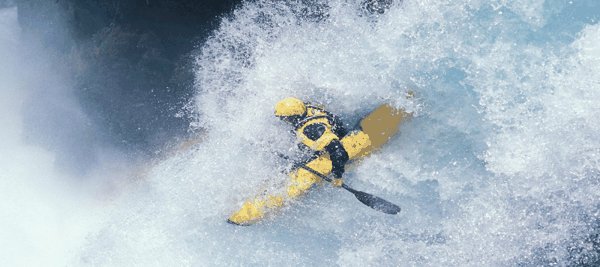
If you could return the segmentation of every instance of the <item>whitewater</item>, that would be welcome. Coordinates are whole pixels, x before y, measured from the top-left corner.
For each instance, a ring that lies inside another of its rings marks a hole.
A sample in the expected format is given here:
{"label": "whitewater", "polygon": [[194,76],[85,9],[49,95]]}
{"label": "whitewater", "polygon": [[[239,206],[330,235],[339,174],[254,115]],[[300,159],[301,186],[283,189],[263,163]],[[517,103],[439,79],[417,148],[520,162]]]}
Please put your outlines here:
{"label": "whitewater", "polygon": [[[599,261],[600,147],[600,48],[599,3],[588,1],[431,0],[395,2],[383,12],[368,12],[363,1],[257,1],[244,3],[222,19],[219,28],[196,50],[195,94],[188,107],[173,116],[192,116],[191,142],[151,160],[126,166],[126,152],[103,148],[103,160],[85,181],[68,177],[53,167],[53,153],[22,142],[20,113],[29,107],[20,103],[32,93],[9,64],[1,65],[3,139],[1,157],[0,255],[14,266],[465,266],[590,266]],[[345,171],[345,182],[353,188],[376,195],[403,207],[399,215],[391,216],[367,208],[346,191],[325,185],[272,219],[246,228],[227,224],[225,220],[249,198],[284,181],[289,163],[276,155],[298,156],[297,143],[288,126],[273,116],[276,102],[290,96],[325,105],[333,113],[339,115],[349,128],[379,105],[390,101],[414,114],[412,120],[400,128],[401,134],[380,151]],[[23,60],[15,55],[21,43],[15,8],[0,10],[2,41],[0,56],[13,63]],[[67,99],[69,89],[58,89],[61,101],[77,114],[78,106]],[[416,98],[404,98],[410,90]]]}

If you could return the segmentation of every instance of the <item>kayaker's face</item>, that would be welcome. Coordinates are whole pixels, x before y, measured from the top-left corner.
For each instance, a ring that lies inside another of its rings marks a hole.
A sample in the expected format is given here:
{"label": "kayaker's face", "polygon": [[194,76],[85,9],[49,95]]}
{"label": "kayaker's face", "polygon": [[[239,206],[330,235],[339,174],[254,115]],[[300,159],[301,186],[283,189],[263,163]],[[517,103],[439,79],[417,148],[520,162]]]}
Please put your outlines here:
{"label": "kayaker's face", "polygon": [[296,115],[292,116],[280,116],[279,118],[283,121],[284,121],[289,124],[294,125],[300,121],[303,117],[302,115]]}

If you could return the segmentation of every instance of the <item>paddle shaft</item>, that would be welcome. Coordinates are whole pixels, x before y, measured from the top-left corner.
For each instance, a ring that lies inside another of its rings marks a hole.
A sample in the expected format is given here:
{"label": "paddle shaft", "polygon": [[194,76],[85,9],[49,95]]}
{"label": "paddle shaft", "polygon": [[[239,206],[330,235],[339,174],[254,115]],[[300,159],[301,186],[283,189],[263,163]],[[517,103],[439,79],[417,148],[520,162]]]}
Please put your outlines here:
{"label": "paddle shaft", "polygon": [[[343,183],[342,182],[341,187],[354,194],[357,199],[362,203],[376,210],[384,213],[393,215],[398,213],[402,210],[400,207],[388,201],[383,199],[361,191],[355,190]],[[330,178],[324,175],[305,165],[305,163],[300,163],[296,165],[306,170],[328,182],[333,182]],[[278,152],[274,152],[281,157],[287,160],[291,160],[290,158]]]}
{"label": "paddle shaft", "polygon": [[[399,213],[401,209],[396,205],[378,197],[372,195],[365,192],[355,190],[343,183],[342,182],[341,187],[354,194],[356,198],[364,204],[378,211],[393,215]],[[331,183],[333,181],[328,177],[301,163],[300,167],[318,176],[324,180]]]}
{"label": "paddle shaft", "polygon": [[[320,173],[309,167],[304,164],[301,164],[300,167],[318,176],[324,180],[330,183],[334,182],[328,177]],[[342,183],[341,187],[349,191],[349,192],[356,193],[357,191],[353,189],[346,185],[347,184]]]}

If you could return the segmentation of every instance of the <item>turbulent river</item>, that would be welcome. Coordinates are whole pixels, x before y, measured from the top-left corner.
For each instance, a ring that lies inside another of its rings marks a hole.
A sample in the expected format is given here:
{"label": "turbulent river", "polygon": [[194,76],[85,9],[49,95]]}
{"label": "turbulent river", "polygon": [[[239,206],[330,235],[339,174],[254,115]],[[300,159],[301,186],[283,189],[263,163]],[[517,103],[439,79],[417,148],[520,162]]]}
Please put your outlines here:
{"label": "turbulent river", "polygon": [[[29,108],[19,103],[33,92],[16,88],[27,82],[18,79],[9,63],[1,66],[3,141],[1,145],[0,247],[14,265],[137,266],[565,266],[590,265],[599,260],[600,134],[600,6],[596,1],[410,0],[385,6],[385,12],[371,11],[360,1],[255,1],[240,5],[196,51],[196,93],[185,113],[195,117],[189,131],[199,136],[193,144],[148,163],[124,166],[125,152],[103,149],[103,161],[85,182],[63,177],[53,166],[52,152],[22,143],[20,111]],[[296,142],[288,126],[273,116],[275,102],[290,96],[325,105],[350,127],[378,105],[390,101],[415,114],[412,120],[400,128],[401,133],[389,145],[346,171],[345,182],[355,188],[379,196],[403,207],[400,215],[390,216],[365,207],[348,192],[325,185],[272,219],[249,227],[237,227],[224,222],[247,199],[285,179],[286,163],[273,152],[296,156]],[[0,10],[0,56],[15,62],[20,40],[15,8]],[[407,91],[415,92],[416,98],[405,100]]]}

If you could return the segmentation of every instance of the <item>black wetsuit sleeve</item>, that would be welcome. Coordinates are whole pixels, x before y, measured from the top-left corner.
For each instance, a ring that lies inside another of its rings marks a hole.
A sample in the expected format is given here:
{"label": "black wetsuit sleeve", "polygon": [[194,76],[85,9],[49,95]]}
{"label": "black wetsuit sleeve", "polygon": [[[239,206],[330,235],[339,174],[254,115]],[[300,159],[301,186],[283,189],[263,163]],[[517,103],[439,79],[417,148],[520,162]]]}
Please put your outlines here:
{"label": "black wetsuit sleeve", "polygon": [[336,139],[336,140],[331,141],[329,145],[324,148],[328,153],[332,162],[332,173],[335,178],[338,179],[342,178],[342,176],[345,170],[345,164],[348,162],[349,158],[347,151],[344,148],[340,141]]}

